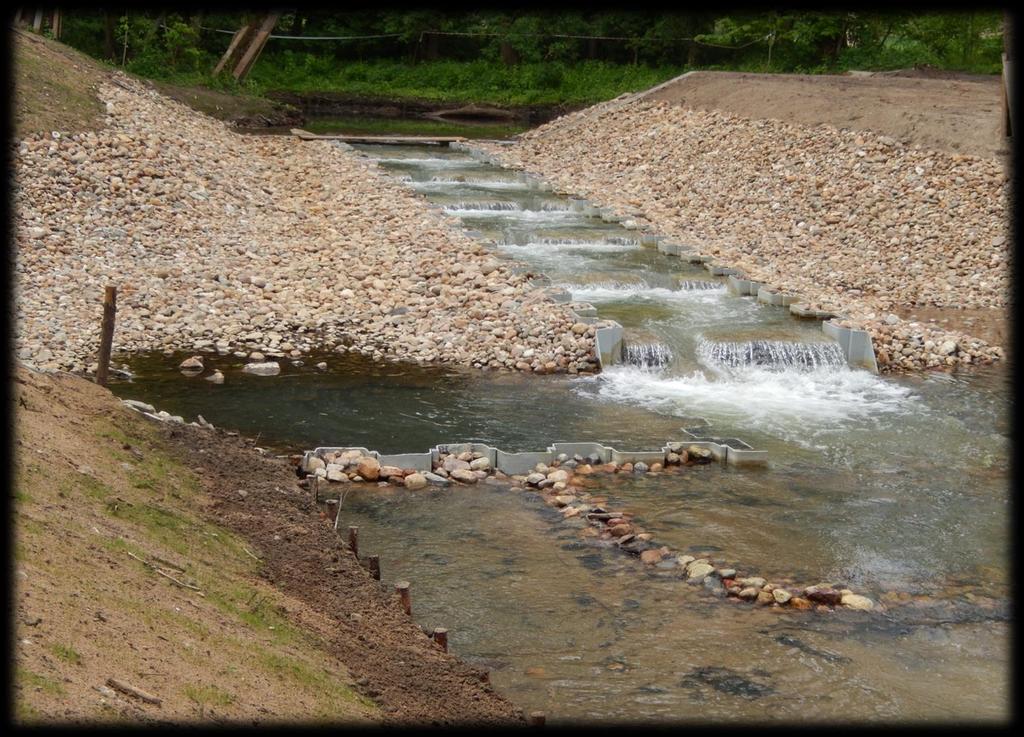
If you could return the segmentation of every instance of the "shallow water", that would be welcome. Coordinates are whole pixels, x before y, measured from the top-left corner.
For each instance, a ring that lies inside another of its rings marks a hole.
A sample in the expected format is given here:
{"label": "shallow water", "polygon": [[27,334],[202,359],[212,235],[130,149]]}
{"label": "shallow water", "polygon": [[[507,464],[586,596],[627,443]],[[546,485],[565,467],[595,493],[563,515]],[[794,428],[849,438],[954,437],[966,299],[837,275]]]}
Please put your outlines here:
{"label": "shallow water", "polygon": [[689,427],[704,435],[735,437],[770,453],[767,468],[695,467],[681,474],[622,480],[600,490],[664,543],[773,580],[842,582],[875,598],[893,590],[923,595],[917,604],[891,607],[886,613],[799,613],[729,604],[617,552],[594,547],[533,494],[491,486],[415,493],[372,489],[349,491],[343,503],[343,524],[359,524],[362,549],[381,556],[386,585],[401,577],[413,582],[414,617],[425,626],[449,626],[452,651],[492,669],[492,681],[522,707],[547,711],[549,720],[900,721],[998,719],[1008,712],[1009,368],[1006,364],[949,374],[883,378],[838,363],[818,322],[795,319],[785,309],[730,295],[704,268],[638,245],[638,234],[567,209],[567,201],[532,187],[524,177],[443,148],[360,146],[394,175],[483,234],[496,253],[524,261],[622,325],[635,352],[662,356],[650,366],[619,365],[592,377],[534,376],[370,361],[356,354],[305,356],[300,367],[283,360],[278,378],[246,376],[233,356],[207,357],[228,379],[222,387],[177,373],[180,356],[141,356],[130,362],[137,378],[112,386],[120,395],[149,401],[168,411],[239,429],[272,447],[363,446],[383,452],[423,451],[439,443],[479,440],[510,451],[539,450],[556,441],[595,440],[622,449],[657,448]]}

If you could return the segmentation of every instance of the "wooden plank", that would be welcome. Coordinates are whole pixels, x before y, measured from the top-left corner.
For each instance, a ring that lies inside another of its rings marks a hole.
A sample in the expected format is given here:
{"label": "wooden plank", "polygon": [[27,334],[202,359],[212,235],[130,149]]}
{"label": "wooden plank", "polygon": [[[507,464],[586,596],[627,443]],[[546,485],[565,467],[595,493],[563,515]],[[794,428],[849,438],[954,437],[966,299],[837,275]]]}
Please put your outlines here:
{"label": "wooden plank", "polygon": [[275,25],[280,17],[280,13],[270,13],[265,18],[254,38],[233,72],[234,79],[240,81],[248,74],[266,43]]}
{"label": "wooden plank", "polygon": [[244,24],[233,36],[228,48],[215,67],[213,71],[214,76],[218,75],[235,54],[242,41],[249,33],[252,28],[252,24]]}
{"label": "wooden plank", "polygon": [[459,142],[469,140],[464,137],[458,136],[385,136],[363,135],[329,134],[323,135],[315,134],[301,129],[293,128],[291,133],[302,140],[337,140],[349,143],[368,143],[398,145],[433,143],[444,145],[454,142]]}

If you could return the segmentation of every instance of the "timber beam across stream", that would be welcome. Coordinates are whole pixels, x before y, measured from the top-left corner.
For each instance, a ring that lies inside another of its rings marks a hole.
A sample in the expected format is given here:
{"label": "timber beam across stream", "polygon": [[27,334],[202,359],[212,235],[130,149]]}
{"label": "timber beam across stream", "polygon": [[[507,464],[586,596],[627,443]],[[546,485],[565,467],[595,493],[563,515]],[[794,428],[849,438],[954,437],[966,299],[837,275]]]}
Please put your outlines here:
{"label": "timber beam across stream", "polygon": [[376,136],[372,135],[316,134],[300,129],[291,129],[291,133],[301,140],[335,140],[347,143],[397,145],[419,144],[447,146],[452,143],[466,141],[466,137],[456,136]]}

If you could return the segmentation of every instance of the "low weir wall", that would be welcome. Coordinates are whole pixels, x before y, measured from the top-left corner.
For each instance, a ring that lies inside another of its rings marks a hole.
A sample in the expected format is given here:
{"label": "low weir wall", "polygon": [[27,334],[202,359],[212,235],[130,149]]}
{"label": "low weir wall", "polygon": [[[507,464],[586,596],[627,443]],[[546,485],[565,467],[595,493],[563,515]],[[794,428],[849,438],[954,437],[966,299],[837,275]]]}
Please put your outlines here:
{"label": "low weir wall", "polygon": [[683,430],[684,436],[680,441],[668,442],[658,450],[623,451],[595,442],[555,442],[544,451],[508,452],[483,443],[456,443],[440,444],[423,453],[384,454],[361,447],[329,446],[306,451],[300,465],[302,472],[310,473],[309,461],[315,457],[322,459],[326,454],[356,451],[376,459],[383,465],[426,472],[430,472],[439,459],[449,454],[468,452],[481,454],[489,460],[492,467],[508,475],[529,474],[539,463],[550,464],[562,453],[571,457],[577,455],[598,459],[602,463],[614,462],[618,464],[643,462],[648,464],[659,463],[665,464],[669,453],[677,451],[679,447],[695,446],[709,450],[716,461],[736,466],[760,465],[767,462],[767,451],[757,451],[738,439],[703,438]]}

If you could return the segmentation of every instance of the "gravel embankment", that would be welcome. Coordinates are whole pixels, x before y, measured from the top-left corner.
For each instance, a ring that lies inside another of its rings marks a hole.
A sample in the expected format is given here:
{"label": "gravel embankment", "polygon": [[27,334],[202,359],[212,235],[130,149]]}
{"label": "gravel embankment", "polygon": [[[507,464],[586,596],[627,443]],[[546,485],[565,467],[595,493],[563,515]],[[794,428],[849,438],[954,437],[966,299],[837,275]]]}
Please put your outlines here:
{"label": "gravel embankment", "polygon": [[1009,295],[1009,175],[997,160],[911,148],[896,139],[866,131],[847,131],[828,126],[797,126],[774,120],[753,120],[715,111],[692,110],[667,103],[639,101],[576,112],[526,134],[513,146],[484,145],[507,164],[536,173],[564,191],[572,191],[633,218],[647,229],[687,243],[779,291],[798,294],[806,304],[846,315],[842,324],[870,331],[882,370],[911,369],[990,361],[1003,356],[1003,350],[958,331],[901,319],[892,311],[915,306],[1006,309]]}
{"label": "gravel embankment", "polygon": [[375,165],[325,142],[301,142],[290,137],[246,137],[130,79],[119,77],[99,88],[107,113],[103,130],[65,136],[37,135],[15,142],[16,348],[18,357],[39,368],[83,371],[96,359],[104,285],[119,285],[115,352],[176,349],[294,356],[312,349],[342,346],[379,356],[543,372],[593,370],[593,329],[575,322],[569,309],[531,293],[526,281],[458,229],[456,220],[426,206],[424,200],[376,170]]}

